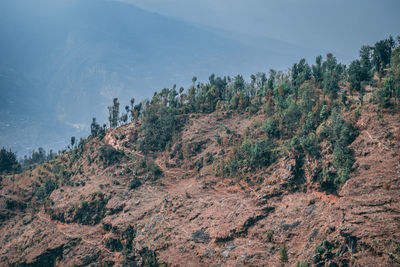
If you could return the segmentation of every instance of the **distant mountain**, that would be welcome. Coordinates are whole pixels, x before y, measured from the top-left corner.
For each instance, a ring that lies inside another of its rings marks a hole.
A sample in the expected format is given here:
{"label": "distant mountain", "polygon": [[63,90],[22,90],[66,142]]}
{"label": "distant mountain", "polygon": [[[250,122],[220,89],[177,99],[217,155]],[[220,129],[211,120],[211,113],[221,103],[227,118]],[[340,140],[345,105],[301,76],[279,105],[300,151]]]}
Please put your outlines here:
{"label": "distant mountain", "polygon": [[96,0],[76,0],[55,2],[47,0],[29,1],[2,0],[0,4],[0,125],[0,145],[9,147],[18,152],[20,156],[39,146],[56,149],[64,148],[72,135],[83,136],[88,135],[88,125],[93,117],[97,117],[100,122],[105,122],[107,107],[114,97],[119,97],[124,106],[132,96],[139,100],[152,96],[154,90],[175,85],[188,85],[193,75],[205,80],[211,72],[220,75],[242,73],[246,74],[285,66],[299,59],[297,55],[314,56],[318,53],[274,40],[242,40],[218,31],[195,26],[140,9],[132,5],[116,2]]}

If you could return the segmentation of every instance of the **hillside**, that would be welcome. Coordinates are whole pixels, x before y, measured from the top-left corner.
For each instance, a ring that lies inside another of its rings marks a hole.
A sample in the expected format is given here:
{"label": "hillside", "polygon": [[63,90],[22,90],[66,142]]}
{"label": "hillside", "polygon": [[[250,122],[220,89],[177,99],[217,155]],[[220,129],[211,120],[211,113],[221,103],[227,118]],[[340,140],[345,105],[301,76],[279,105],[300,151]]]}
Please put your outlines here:
{"label": "hillside", "polygon": [[[355,75],[355,67],[368,65],[362,58],[347,68],[337,62],[331,54],[310,66],[303,60],[293,66],[290,73],[271,73],[268,78],[260,74],[253,76],[249,85],[239,76],[232,78],[211,76],[208,83],[195,83],[187,90],[165,89],[155,94],[151,101],[131,107],[132,121],[111,129],[92,122],[91,135],[54,159],[22,173],[2,175],[0,190],[0,263],[12,266],[311,266],[400,266],[400,119],[398,95],[392,88],[399,88],[400,48],[390,50],[391,62],[368,68],[366,77]],[[119,114],[110,109],[110,125],[118,126]]]}

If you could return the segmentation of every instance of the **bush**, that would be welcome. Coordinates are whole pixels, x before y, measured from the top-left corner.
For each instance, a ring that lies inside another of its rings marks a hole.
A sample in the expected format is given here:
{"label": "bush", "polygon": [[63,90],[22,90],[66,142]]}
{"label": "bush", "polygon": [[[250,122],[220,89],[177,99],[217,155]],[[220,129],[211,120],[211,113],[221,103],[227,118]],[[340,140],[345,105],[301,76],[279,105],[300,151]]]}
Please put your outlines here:
{"label": "bush", "polygon": [[148,161],[147,163],[146,161],[146,167],[149,172],[150,172],[156,177],[160,176],[163,173],[159,166],[152,161]]}
{"label": "bush", "polygon": [[218,133],[218,131],[215,136],[215,137],[217,144],[222,145],[222,138]]}
{"label": "bush", "polygon": [[205,160],[207,165],[208,165],[212,164],[214,160],[213,155],[212,153],[208,152],[206,154],[206,160]]}
{"label": "bush", "polygon": [[129,187],[131,190],[135,189],[141,185],[141,182],[139,178],[138,177],[134,177],[134,178],[131,182],[130,180]]}
{"label": "bush", "polygon": [[277,138],[277,140],[280,136],[280,132],[278,123],[276,120],[268,119],[267,119],[263,126],[263,130],[267,133],[268,137],[272,139]]}
{"label": "bush", "polygon": [[58,186],[57,182],[48,178],[45,181],[41,186],[36,188],[35,196],[40,200],[45,200]]}
{"label": "bush", "polygon": [[99,148],[99,157],[102,162],[107,166],[109,166],[120,161],[124,156],[124,152],[119,150],[114,149],[112,146],[108,145],[105,145]]}
{"label": "bush", "polygon": [[275,155],[274,151],[275,145],[271,141],[267,140],[263,140],[252,143],[247,140],[245,140],[240,146],[235,149],[234,156],[227,162],[223,166],[223,173],[230,175],[234,175],[240,170],[245,172],[253,170],[262,167],[266,167],[273,163],[275,159]]}
{"label": "bush", "polygon": [[280,260],[282,263],[286,263],[288,262],[288,258],[287,249],[285,244],[282,244],[280,250]]}

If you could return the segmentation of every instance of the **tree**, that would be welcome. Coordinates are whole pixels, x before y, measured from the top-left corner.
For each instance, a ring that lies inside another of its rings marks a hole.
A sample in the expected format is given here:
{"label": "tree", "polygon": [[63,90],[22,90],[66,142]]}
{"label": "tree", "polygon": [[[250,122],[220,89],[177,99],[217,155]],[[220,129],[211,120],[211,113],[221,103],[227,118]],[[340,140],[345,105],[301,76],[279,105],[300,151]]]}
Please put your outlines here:
{"label": "tree", "polygon": [[366,80],[368,79],[366,78],[371,78],[369,73],[372,67],[371,58],[371,54],[372,48],[369,46],[363,45],[365,46],[362,46],[359,53],[360,55],[360,62],[361,66],[363,69],[363,73],[368,75],[370,77],[362,77]]}
{"label": "tree", "polygon": [[135,98],[131,98],[130,103],[130,112],[127,111],[128,115],[130,113],[131,120],[133,123],[134,119],[134,108]]}
{"label": "tree", "polygon": [[348,79],[351,85],[351,88],[359,92],[361,91],[361,83],[363,80],[363,69],[362,69],[360,60],[356,60],[352,62],[351,63],[348,70],[349,77]]}
{"label": "tree", "polygon": [[300,105],[303,112],[306,113],[312,110],[312,108],[315,104],[316,100],[316,96],[314,88],[312,86],[314,85],[309,81],[303,83],[302,84],[299,89],[299,95],[301,100]]}
{"label": "tree", "polygon": [[302,114],[300,109],[298,105],[293,101],[289,104],[289,105],[287,109],[284,110],[282,124],[282,129],[284,129],[287,131],[285,132],[287,136],[292,136],[292,135],[295,131],[298,128],[300,119]]}
{"label": "tree", "polygon": [[292,68],[292,74],[291,72],[292,78],[292,83],[293,91],[296,101],[298,97],[298,90],[301,85],[306,81],[311,79],[311,69],[304,58],[302,59],[301,59],[299,63],[295,63]]}
{"label": "tree", "polygon": [[378,41],[375,45],[373,49],[373,57],[372,61],[374,65],[375,69],[382,77],[383,73],[385,67],[386,68],[390,62],[392,50],[395,46],[395,42],[391,36],[389,38],[384,40]]}
{"label": "tree", "polygon": [[6,174],[19,172],[21,169],[21,167],[17,160],[17,155],[10,150],[8,151],[3,147],[0,151],[0,174]]}
{"label": "tree", "polygon": [[94,118],[92,119],[91,128],[91,136],[93,137],[97,137],[99,133],[100,129],[100,125],[96,122],[96,118]]}
{"label": "tree", "polygon": [[321,55],[316,58],[316,64],[314,65],[312,65],[312,74],[315,79],[315,82],[318,83],[322,82],[323,78],[322,63],[322,57]]}
{"label": "tree", "polygon": [[270,69],[269,73],[269,77],[267,82],[267,86],[269,89],[273,89],[274,87],[275,81],[276,71],[274,69]]}
{"label": "tree", "polygon": [[390,74],[393,78],[394,86],[393,84],[394,90],[394,95],[396,102],[400,102],[400,47],[397,47],[392,53],[391,59],[391,63]]}
{"label": "tree", "polygon": [[118,98],[114,98],[113,101],[113,105],[108,107],[109,112],[109,116],[108,118],[110,123],[110,127],[113,128],[117,127],[118,126],[119,116],[119,109],[120,103],[118,102]]}
{"label": "tree", "polygon": [[136,105],[135,104],[134,111],[134,117],[133,117],[136,122],[137,122],[141,114],[142,106],[142,102],[140,103]]}
{"label": "tree", "polygon": [[127,122],[128,118],[128,113],[125,113],[121,115],[120,121],[124,124]]}
{"label": "tree", "polygon": [[243,78],[244,77],[240,75],[236,75],[238,76],[235,76],[233,84],[234,93],[244,91],[245,87],[245,82]]}
{"label": "tree", "polygon": [[[177,94],[174,93],[173,90],[164,90],[164,92],[154,95],[150,103],[147,102],[144,109],[141,130],[142,137],[140,141],[140,149],[143,151],[157,151],[164,150],[168,143],[181,127],[181,119],[177,116],[178,110],[175,106],[170,104],[175,102]],[[171,93],[174,97],[170,96]]]}
{"label": "tree", "polygon": [[73,135],[71,138],[71,147],[73,148],[75,144],[76,139]]}
{"label": "tree", "polygon": [[337,94],[340,88],[339,85],[341,67],[337,64],[337,61],[335,57],[330,53],[327,54],[327,59],[323,64],[323,71],[324,69],[322,85],[325,93],[332,99],[336,99],[337,98]]}
{"label": "tree", "polygon": [[382,88],[379,89],[377,93],[378,101],[379,105],[382,107],[389,107],[391,104],[391,98],[396,95],[395,86],[395,82],[393,76],[387,76],[385,80]]}

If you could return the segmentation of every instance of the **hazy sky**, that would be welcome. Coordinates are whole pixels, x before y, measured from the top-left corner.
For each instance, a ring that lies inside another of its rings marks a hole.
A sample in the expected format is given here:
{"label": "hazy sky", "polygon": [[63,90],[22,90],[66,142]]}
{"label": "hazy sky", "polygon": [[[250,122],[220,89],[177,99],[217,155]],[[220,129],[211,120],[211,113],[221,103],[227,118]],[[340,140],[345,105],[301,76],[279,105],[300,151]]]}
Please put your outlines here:
{"label": "hazy sky", "polygon": [[373,43],[391,34],[395,36],[400,35],[400,0],[304,0],[281,0],[277,1],[263,0],[119,0],[132,3],[142,8],[165,15],[193,23],[251,35],[269,37],[308,47],[320,48],[338,52],[353,58],[361,45]]}

